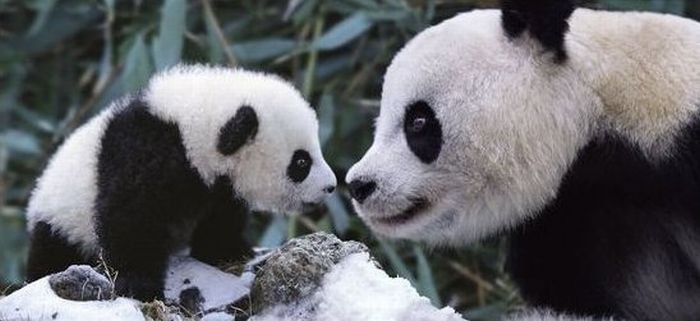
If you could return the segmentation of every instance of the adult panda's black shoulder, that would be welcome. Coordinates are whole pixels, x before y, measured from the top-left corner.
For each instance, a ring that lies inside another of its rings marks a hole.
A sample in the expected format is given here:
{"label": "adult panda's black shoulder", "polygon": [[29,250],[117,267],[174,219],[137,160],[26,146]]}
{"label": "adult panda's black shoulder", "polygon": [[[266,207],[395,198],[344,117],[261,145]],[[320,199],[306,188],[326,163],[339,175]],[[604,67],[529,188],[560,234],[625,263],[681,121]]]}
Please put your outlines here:
{"label": "adult panda's black shoulder", "polygon": [[700,107],[700,23],[672,15],[635,12],[608,12],[574,8],[570,1],[503,1],[503,11],[480,10],[464,13],[420,33],[397,54],[386,73],[374,144],[365,155],[349,172],[347,177],[359,214],[374,231],[384,235],[421,240],[434,244],[458,246],[506,230],[512,232],[508,267],[526,299],[533,305],[582,314],[620,317],[630,320],[694,320],[700,316]]}
{"label": "adult panda's black shoulder", "polygon": [[241,70],[199,66],[179,66],[152,77],[145,90],[116,102],[75,131],[58,150],[39,179],[31,197],[27,211],[31,241],[27,276],[31,280],[63,269],[72,264],[92,262],[100,255],[119,274],[116,286],[118,294],[145,300],[162,297],[165,267],[169,254],[190,247],[194,257],[211,264],[238,259],[250,252],[242,237],[248,208],[280,212],[299,211],[308,204],[320,202],[336,185],[335,177],[322,157],[317,134],[318,126],[314,111],[291,85],[273,76]]}

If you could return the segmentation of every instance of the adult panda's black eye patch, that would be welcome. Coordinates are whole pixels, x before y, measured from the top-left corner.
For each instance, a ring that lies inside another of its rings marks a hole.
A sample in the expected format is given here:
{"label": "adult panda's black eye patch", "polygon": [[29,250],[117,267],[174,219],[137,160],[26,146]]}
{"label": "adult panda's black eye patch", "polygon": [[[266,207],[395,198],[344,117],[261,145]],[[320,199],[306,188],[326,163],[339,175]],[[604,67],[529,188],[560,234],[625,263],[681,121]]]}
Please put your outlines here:
{"label": "adult panda's black eye patch", "polygon": [[442,138],[442,129],[439,120],[437,119],[434,111],[427,102],[421,100],[410,104],[407,108],[404,118],[404,131],[407,143],[411,151],[423,162],[427,164],[431,163],[438,158],[443,143]]}
{"label": "adult panda's black eye patch", "polygon": [[259,125],[257,115],[253,108],[249,106],[241,106],[236,113],[220,130],[217,146],[217,150],[222,154],[227,156],[232,154],[242,147],[246,143],[255,137]]}
{"label": "adult panda's black eye patch", "polygon": [[300,149],[295,151],[289,164],[287,168],[287,175],[293,182],[298,183],[304,181],[309,174],[311,167],[313,163],[310,154],[304,150]]}

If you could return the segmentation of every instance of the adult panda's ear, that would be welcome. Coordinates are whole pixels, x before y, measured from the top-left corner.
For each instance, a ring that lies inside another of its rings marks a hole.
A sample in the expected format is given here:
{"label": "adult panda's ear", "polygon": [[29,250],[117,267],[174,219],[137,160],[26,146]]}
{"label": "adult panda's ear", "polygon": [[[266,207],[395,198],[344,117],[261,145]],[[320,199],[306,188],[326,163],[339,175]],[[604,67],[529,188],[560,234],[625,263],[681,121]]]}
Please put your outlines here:
{"label": "adult panda's ear", "polygon": [[259,124],[256,112],[251,106],[242,106],[230,120],[220,129],[217,146],[218,151],[222,154],[227,156],[233,154],[248,142],[255,138]]}
{"label": "adult panda's ear", "polygon": [[567,21],[575,9],[575,5],[574,0],[502,0],[502,25],[507,36],[511,38],[517,38],[527,30],[546,50],[554,52],[557,64],[563,62],[567,59],[567,55],[564,44],[565,35],[569,28]]}

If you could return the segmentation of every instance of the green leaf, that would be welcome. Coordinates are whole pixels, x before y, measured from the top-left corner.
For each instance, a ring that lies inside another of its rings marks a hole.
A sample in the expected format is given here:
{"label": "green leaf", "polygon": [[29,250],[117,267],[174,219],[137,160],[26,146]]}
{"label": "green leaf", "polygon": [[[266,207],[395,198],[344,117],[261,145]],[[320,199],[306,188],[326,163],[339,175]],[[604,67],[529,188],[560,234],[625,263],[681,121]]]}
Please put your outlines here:
{"label": "green leaf", "polygon": [[217,24],[210,15],[206,14],[205,10],[202,11],[203,18],[205,22],[206,32],[207,37],[208,53],[209,62],[214,64],[218,64],[222,62],[224,58],[224,48],[218,38],[215,24]]}
{"label": "green leaf", "polygon": [[404,261],[401,258],[395,248],[391,244],[384,240],[378,239],[380,245],[382,249],[387,256],[389,262],[394,270],[399,276],[408,280],[415,287],[417,286],[417,282],[415,278]]}
{"label": "green leaf", "polygon": [[432,270],[422,248],[418,245],[414,243],[413,249],[417,262],[417,272],[418,280],[417,280],[419,292],[423,295],[429,298],[434,306],[438,307],[442,306],[433,276]]}
{"label": "green leaf", "polygon": [[328,141],[331,137],[333,133],[334,129],[334,101],[333,96],[326,91],[322,96],[320,100],[318,111],[317,110],[319,121],[319,134],[320,144],[323,148]]}
{"label": "green leaf", "polygon": [[41,53],[72,36],[87,27],[101,17],[101,12],[96,6],[87,4],[74,4],[70,2],[58,2],[46,19],[46,21],[42,23],[43,27],[29,33],[25,36],[8,42],[13,49],[22,52],[27,55],[32,55]]}
{"label": "green leaf", "polygon": [[604,0],[600,2],[609,8],[623,10],[631,10],[652,11],[677,14],[682,15],[685,11],[686,2],[682,0],[671,0],[667,1],[663,0]]}
{"label": "green leaf", "polygon": [[467,319],[472,320],[500,320],[503,316],[508,310],[508,306],[503,302],[498,302],[496,303],[471,309],[465,312],[464,315]]}
{"label": "green leaf", "polygon": [[122,88],[125,92],[132,92],[144,86],[147,82],[153,70],[151,62],[149,58],[148,50],[141,33],[136,37],[126,57],[124,71],[121,78]]}
{"label": "green leaf", "polygon": [[319,38],[312,43],[312,49],[323,50],[332,50],[340,47],[348,43],[361,35],[370,28],[372,27],[373,23],[364,13],[358,12],[342,21],[331,28]]}
{"label": "green leaf", "polygon": [[184,35],[186,28],[186,0],[166,0],[161,10],[161,17],[159,29],[159,35],[153,40],[153,53],[156,69],[161,70],[177,63],[180,61],[183,45]]}
{"label": "green leaf", "polygon": [[290,39],[274,37],[242,42],[230,46],[235,56],[243,63],[254,63],[274,58],[292,51],[296,45],[296,41]]}
{"label": "green leaf", "polygon": [[283,243],[287,236],[287,217],[280,215],[275,215],[271,223],[268,225],[258,243],[262,247],[266,247],[270,248],[279,246]]}
{"label": "green leaf", "polygon": [[350,216],[341,199],[338,193],[334,193],[324,201],[328,208],[332,222],[336,232],[341,235],[344,235],[350,227]]}
{"label": "green leaf", "polygon": [[41,0],[36,3],[37,7],[37,11],[38,11],[30,29],[27,34],[29,36],[35,35],[43,29],[49,16],[52,12],[54,8],[57,1],[55,0]]}
{"label": "green leaf", "polygon": [[11,129],[4,132],[0,137],[0,142],[7,147],[10,152],[29,155],[37,155],[41,154],[41,148],[39,143],[36,137],[26,132],[12,129]]}

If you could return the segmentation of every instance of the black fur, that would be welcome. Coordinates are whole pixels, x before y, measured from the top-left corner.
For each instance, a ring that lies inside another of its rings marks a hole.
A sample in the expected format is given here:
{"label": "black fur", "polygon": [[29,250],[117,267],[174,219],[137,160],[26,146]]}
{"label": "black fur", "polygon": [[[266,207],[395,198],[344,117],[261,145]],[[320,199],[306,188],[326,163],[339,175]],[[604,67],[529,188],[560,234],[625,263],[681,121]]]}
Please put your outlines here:
{"label": "black fur", "polygon": [[373,194],[377,187],[376,181],[367,181],[360,179],[355,179],[348,184],[348,188],[350,192],[351,197],[357,201],[357,202],[362,203],[372,194]]}
{"label": "black fur", "polygon": [[591,314],[599,316],[615,316],[628,320],[697,320],[700,315],[700,166],[700,122],[696,122],[684,132],[676,157],[659,164],[650,163],[638,150],[619,138],[609,137],[591,143],[583,150],[565,178],[555,201],[544,209],[534,220],[523,226],[512,235],[508,265],[526,300],[535,305],[581,314]]}
{"label": "black fur", "polygon": [[[98,238],[108,264],[119,272],[115,288],[119,295],[130,296],[142,300],[162,298],[165,272],[168,257],[176,249],[188,245],[192,230],[200,220],[205,219],[207,223],[198,227],[194,252],[203,258],[218,261],[226,257],[230,259],[244,251],[240,250],[214,255],[200,248],[203,243],[208,246],[217,241],[223,242],[217,245],[218,250],[225,252],[234,246],[226,243],[241,241],[242,228],[245,224],[245,211],[240,203],[232,201],[233,193],[229,193],[229,199],[223,200],[221,182],[216,185],[214,191],[210,190],[187,160],[177,124],[164,122],[152,115],[143,101],[135,100],[129,106],[118,112],[110,122],[104,134],[98,160],[98,194],[96,202],[96,225]],[[209,220],[215,220],[222,225],[214,224]],[[224,212],[232,217],[223,217]],[[214,230],[202,231],[217,226]]]}
{"label": "black fur", "polygon": [[27,271],[27,280],[31,282],[47,275],[63,271],[71,265],[78,264],[90,264],[94,263],[94,258],[86,258],[81,255],[80,248],[69,243],[65,237],[52,229],[50,225],[44,222],[37,222],[32,231],[28,258]]}
{"label": "black fur", "polygon": [[560,63],[566,60],[567,56],[565,48],[565,35],[569,28],[567,21],[575,9],[575,5],[573,0],[502,0],[502,25],[507,35],[511,38],[515,38],[519,36],[527,30],[536,40],[540,42],[545,49],[555,53],[556,61]]}
{"label": "black fur", "polygon": [[194,258],[211,265],[218,266],[254,256],[251,247],[245,239],[244,234],[247,217],[247,206],[244,201],[232,197],[234,193],[231,182],[227,177],[219,177],[212,188],[211,200],[205,205],[207,214],[199,224],[192,237],[191,246],[191,254]]}
{"label": "black fur", "polygon": [[440,153],[443,144],[442,131],[442,127],[433,110],[427,102],[420,100],[409,105],[404,116],[404,131],[409,148],[421,161],[427,164],[431,163],[437,159]]}
{"label": "black fur", "polygon": [[307,151],[299,149],[295,151],[289,164],[287,170],[287,175],[293,182],[298,183],[304,181],[309,174],[312,164],[312,159],[310,155]]}
{"label": "black fur", "polygon": [[217,149],[224,155],[230,155],[234,153],[244,145],[255,137],[259,125],[257,116],[253,108],[249,106],[242,106],[230,120],[221,128],[217,145]]}

